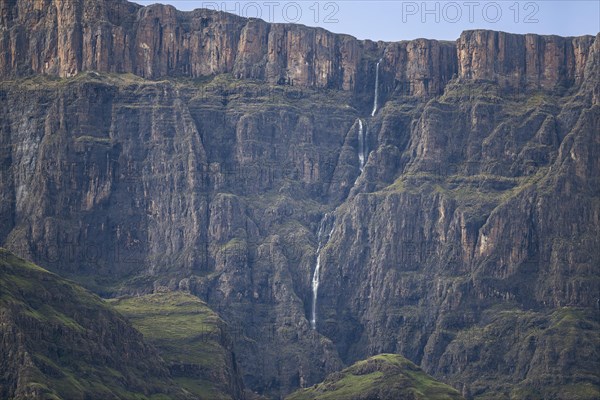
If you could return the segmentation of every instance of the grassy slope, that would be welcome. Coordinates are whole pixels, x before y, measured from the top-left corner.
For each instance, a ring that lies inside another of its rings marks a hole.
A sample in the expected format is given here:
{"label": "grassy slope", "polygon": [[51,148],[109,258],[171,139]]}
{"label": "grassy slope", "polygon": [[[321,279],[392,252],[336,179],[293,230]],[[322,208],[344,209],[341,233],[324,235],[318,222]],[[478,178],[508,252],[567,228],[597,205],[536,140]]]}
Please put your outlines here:
{"label": "grassy slope", "polygon": [[289,396],[287,400],[342,400],[375,399],[385,400],[410,399],[428,399],[432,400],[441,399],[461,399],[460,394],[454,389],[432,378],[411,362],[399,355],[391,354],[381,354],[359,362],[340,372],[332,374],[323,382],[310,388],[301,390]]}
{"label": "grassy slope", "polygon": [[122,317],[105,304],[101,299],[75,284],[57,276],[0,248],[0,335],[3,339],[0,348],[0,397],[59,399],[141,399],[188,398],[172,382],[160,358],[143,343],[142,336]]}
{"label": "grassy slope", "polygon": [[194,395],[209,399],[229,399],[228,388],[230,378],[230,352],[222,346],[224,322],[207,305],[194,296],[180,292],[154,294],[132,298],[123,298],[110,301],[118,310],[129,318],[136,328],[142,332],[147,341],[156,346],[163,358],[169,365],[175,381]]}

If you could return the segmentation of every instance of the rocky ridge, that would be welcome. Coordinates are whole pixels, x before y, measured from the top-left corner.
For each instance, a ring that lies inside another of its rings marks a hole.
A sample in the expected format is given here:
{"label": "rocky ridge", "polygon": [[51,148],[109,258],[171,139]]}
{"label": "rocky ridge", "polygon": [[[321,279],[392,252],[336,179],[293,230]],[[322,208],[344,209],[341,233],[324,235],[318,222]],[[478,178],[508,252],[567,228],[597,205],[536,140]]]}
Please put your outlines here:
{"label": "rocky ridge", "polygon": [[109,304],[127,317],[136,328],[143,334],[146,341],[155,347],[167,366],[174,382],[195,397],[218,400],[244,399],[245,395],[234,353],[228,327],[207,305],[191,294],[182,292],[167,292],[143,296],[112,299]]}

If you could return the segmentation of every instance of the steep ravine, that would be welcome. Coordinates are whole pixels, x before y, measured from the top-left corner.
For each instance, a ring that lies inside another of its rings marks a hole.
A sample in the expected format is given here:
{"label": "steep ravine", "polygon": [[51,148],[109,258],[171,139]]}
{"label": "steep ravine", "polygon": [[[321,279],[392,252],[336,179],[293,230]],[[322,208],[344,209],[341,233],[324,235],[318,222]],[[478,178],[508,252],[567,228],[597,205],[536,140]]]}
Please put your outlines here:
{"label": "steep ravine", "polygon": [[[600,35],[568,38],[483,31],[464,32],[456,43],[421,39],[399,43],[369,42],[302,26],[276,25],[203,10],[183,14],[167,6],[140,7],[126,2],[33,2],[18,0],[1,4],[0,77],[0,244],[107,297],[185,290],[205,301],[230,326],[237,360],[246,387],[274,398],[314,384],[351,363],[379,353],[400,353],[436,378],[460,390],[465,397],[596,398],[600,387],[598,324],[600,198],[598,177],[600,154]],[[335,229],[321,250],[316,330],[311,328],[312,288],[320,221],[325,213],[334,213]],[[380,59],[377,111],[373,112],[377,64]]]}

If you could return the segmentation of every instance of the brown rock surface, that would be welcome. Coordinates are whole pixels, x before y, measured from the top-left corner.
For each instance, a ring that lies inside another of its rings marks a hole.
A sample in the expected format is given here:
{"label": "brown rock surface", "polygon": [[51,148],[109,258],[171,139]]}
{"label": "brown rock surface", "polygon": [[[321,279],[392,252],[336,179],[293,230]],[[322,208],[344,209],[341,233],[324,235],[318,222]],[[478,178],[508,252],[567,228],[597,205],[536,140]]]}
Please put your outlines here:
{"label": "brown rock surface", "polygon": [[171,6],[157,5],[142,7],[123,0],[97,2],[6,0],[1,5],[0,76],[20,76],[37,73],[68,77],[87,70],[106,72],[131,72],[146,78],[173,76],[197,77],[231,72],[240,79],[250,78],[309,87],[333,88],[371,93],[373,89],[371,78],[376,61],[383,56],[381,84],[384,92],[398,91],[418,96],[440,95],[455,73],[461,78],[497,81],[513,89],[579,85],[583,82],[586,60],[594,37],[565,38],[554,36],[522,35],[480,30],[464,32],[456,43],[421,39],[396,43],[361,41],[350,36],[331,33],[322,29],[290,24],[268,24],[262,20],[242,18],[231,14],[202,9],[182,13]]}
{"label": "brown rock surface", "polygon": [[524,35],[518,35],[502,32],[477,30],[463,32],[457,43],[458,53],[458,65],[459,77],[467,79],[478,79],[498,82],[502,85],[516,89],[523,88],[545,88],[549,89],[559,85],[567,87],[582,84],[584,77],[584,71],[590,49],[594,41],[594,37],[588,36],[569,38],[555,36],[544,36],[532,34]]}

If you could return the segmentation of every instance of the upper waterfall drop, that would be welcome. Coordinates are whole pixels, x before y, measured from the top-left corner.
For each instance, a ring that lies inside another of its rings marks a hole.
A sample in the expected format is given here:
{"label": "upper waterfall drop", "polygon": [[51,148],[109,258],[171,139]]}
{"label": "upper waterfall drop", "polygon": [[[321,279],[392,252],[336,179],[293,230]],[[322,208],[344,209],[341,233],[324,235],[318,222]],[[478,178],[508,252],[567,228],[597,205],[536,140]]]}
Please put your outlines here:
{"label": "upper waterfall drop", "polygon": [[[321,257],[320,253],[322,248],[326,245],[334,229],[334,219],[332,214],[326,213],[320,221],[317,237],[318,245],[316,253],[317,257],[316,264],[312,279],[312,300],[311,319],[310,321],[312,330],[316,329],[317,311],[317,305],[318,291],[320,280],[320,267]],[[331,229],[327,231],[328,225],[331,222]],[[327,232],[326,236],[323,235]]]}
{"label": "upper waterfall drop", "polygon": [[378,103],[379,75],[379,71],[380,63],[382,62],[382,58],[377,62],[376,67],[375,87],[374,98],[374,102],[373,109],[371,114],[372,118],[376,114],[378,107]]}

